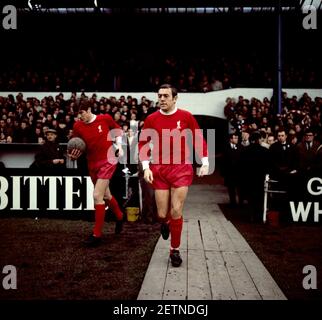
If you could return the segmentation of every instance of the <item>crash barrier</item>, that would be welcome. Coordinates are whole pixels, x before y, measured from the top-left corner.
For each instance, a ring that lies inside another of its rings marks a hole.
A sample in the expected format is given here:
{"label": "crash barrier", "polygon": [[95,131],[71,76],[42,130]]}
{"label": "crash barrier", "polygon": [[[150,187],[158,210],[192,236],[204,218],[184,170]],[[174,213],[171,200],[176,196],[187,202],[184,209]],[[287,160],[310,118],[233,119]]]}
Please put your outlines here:
{"label": "crash barrier", "polygon": [[265,175],[264,184],[264,195],[263,216],[263,222],[266,223],[268,217],[269,219],[269,223],[274,226],[278,225],[279,215],[278,211],[274,210],[270,210],[269,204],[269,200],[271,199],[272,194],[285,194],[288,192],[285,190],[279,190],[274,187],[278,184],[277,180],[270,179],[269,173]]}

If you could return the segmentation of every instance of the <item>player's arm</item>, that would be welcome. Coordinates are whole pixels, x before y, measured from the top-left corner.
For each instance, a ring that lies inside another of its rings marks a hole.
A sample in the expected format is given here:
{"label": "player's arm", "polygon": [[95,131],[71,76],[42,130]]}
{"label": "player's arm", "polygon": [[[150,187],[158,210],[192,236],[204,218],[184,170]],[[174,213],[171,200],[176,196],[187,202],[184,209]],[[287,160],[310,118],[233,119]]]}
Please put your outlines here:
{"label": "player's arm", "polygon": [[139,160],[140,160],[142,164],[142,168],[144,173],[144,177],[145,181],[149,183],[153,183],[153,174],[149,166],[151,153],[150,143],[151,139],[151,135],[149,135],[148,131],[150,128],[150,123],[148,118],[146,118],[145,122],[139,137]]}
{"label": "player's arm", "polygon": [[201,177],[205,175],[208,175],[209,171],[209,167],[208,150],[207,144],[204,138],[201,130],[196,120],[192,114],[191,117],[191,127],[193,134],[193,143],[195,151],[198,155],[201,160],[202,164],[197,175]]}

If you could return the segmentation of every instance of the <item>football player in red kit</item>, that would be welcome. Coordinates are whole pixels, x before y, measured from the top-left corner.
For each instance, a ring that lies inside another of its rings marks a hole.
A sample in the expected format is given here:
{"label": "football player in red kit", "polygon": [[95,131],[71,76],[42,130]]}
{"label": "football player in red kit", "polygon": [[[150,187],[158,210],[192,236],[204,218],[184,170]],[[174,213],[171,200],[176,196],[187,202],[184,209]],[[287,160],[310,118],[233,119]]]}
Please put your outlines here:
{"label": "football player in red kit", "polygon": [[139,142],[140,156],[144,172],[144,178],[155,190],[155,195],[159,219],[162,222],[161,229],[162,238],[167,239],[171,234],[171,241],[170,256],[171,262],[174,267],[179,267],[182,262],[179,249],[180,245],[183,222],[183,207],[188,191],[188,186],[191,185],[193,178],[193,171],[191,155],[192,151],[189,145],[189,138],[194,149],[202,161],[202,165],[199,171],[199,177],[208,174],[209,167],[207,146],[197,122],[193,115],[187,111],[176,108],[177,94],[177,90],[169,84],[163,84],[158,91],[158,101],[160,109],[147,117],[144,123]]}
{"label": "football player in red kit", "polygon": [[[89,174],[94,185],[94,194],[93,192],[95,211],[95,225],[92,233],[84,243],[88,246],[95,247],[101,243],[102,230],[105,219],[105,209],[107,205],[115,215],[117,219],[115,229],[116,234],[122,232],[123,214],[116,200],[111,193],[109,187],[109,182],[112,177],[117,165],[118,160],[115,154],[116,151],[113,146],[113,139],[115,139],[119,156],[123,156],[123,150],[121,144],[122,131],[118,124],[113,120],[111,116],[107,114],[101,115],[96,115],[91,112],[91,108],[87,102],[83,102],[80,106],[79,111],[80,121],[76,121],[73,128],[73,137],[80,137],[86,142],[86,152]],[[77,159],[81,154],[80,150],[74,149],[68,155],[73,159]]]}

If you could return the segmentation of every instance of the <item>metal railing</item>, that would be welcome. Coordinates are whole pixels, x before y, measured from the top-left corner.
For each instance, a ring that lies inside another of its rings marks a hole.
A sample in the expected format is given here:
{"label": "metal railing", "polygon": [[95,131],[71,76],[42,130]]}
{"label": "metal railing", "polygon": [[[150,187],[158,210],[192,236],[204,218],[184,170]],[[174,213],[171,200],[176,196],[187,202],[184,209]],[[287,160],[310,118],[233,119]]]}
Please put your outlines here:
{"label": "metal railing", "polygon": [[285,194],[288,192],[285,190],[277,190],[273,189],[274,184],[280,183],[279,182],[279,181],[271,179],[270,178],[269,174],[267,174],[265,175],[264,186],[264,196],[263,215],[263,222],[266,223],[267,213],[269,209],[268,203],[269,197],[270,195],[275,193],[280,194]]}

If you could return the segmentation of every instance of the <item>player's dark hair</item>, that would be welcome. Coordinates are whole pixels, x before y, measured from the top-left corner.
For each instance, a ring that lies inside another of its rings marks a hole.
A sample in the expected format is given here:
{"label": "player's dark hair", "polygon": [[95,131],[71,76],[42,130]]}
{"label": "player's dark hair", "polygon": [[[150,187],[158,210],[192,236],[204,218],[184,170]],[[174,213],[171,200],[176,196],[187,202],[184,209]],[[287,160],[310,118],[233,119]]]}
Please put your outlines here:
{"label": "player's dark hair", "polygon": [[170,84],[164,84],[160,86],[159,89],[159,90],[162,89],[171,89],[172,93],[172,97],[176,97],[178,93],[177,89],[175,87]]}
{"label": "player's dark hair", "polygon": [[78,112],[82,111],[83,110],[88,111],[88,110],[91,106],[88,100],[82,100],[79,105]]}

